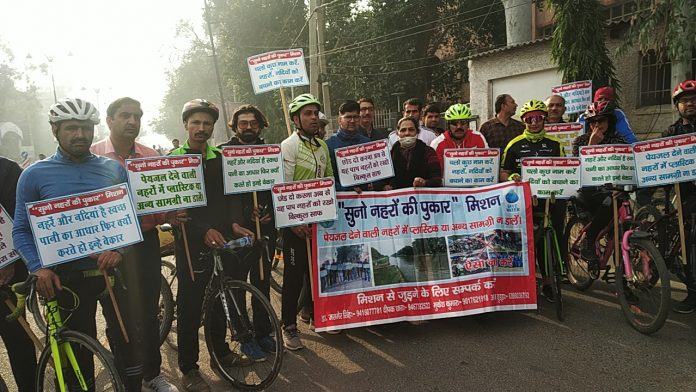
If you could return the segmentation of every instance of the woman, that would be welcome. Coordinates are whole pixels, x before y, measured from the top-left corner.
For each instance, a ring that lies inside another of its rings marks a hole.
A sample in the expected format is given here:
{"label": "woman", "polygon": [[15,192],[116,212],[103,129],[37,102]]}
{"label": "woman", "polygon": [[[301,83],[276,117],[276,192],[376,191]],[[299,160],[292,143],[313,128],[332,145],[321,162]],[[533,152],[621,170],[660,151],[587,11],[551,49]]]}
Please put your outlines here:
{"label": "woman", "polygon": [[440,187],[442,183],[440,165],[435,151],[416,137],[420,129],[417,120],[413,117],[404,117],[397,123],[397,135],[399,139],[392,147],[391,154],[394,170],[394,177],[388,180],[383,190],[399,189],[410,187]]}

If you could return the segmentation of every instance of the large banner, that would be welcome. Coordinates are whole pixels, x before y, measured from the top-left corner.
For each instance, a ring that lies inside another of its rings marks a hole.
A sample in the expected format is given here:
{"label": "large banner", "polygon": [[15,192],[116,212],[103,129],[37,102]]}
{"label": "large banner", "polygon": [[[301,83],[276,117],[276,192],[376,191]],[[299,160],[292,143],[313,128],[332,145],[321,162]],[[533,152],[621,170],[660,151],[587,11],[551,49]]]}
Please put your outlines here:
{"label": "large banner", "polygon": [[389,148],[388,140],[384,139],[359,145],[340,148],[335,151],[337,167],[340,182],[343,187],[348,187],[372,182],[393,177],[394,171]]}
{"label": "large banner", "polygon": [[584,126],[580,123],[575,122],[571,123],[554,123],[545,125],[546,135],[554,137],[560,140],[564,151],[564,155],[568,157],[573,156],[573,148],[572,143],[576,138],[584,133]]}
{"label": "large banner", "polygon": [[447,187],[468,187],[492,185],[498,183],[498,179],[500,168],[500,150],[496,148],[478,149],[445,149],[444,156],[443,185]]}
{"label": "large banner", "polygon": [[19,259],[20,256],[14,247],[12,237],[12,231],[13,223],[11,218],[4,208],[5,207],[0,206],[0,269]]}
{"label": "large banner", "polygon": [[529,184],[509,182],[481,188],[413,188],[383,192],[340,192],[337,197],[338,215],[337,220],[315,225],[312,256],[314,286],[315,320],[317,331],[339,329],[409,320],[421,320],[460,316],[502,310],[536,309],[536,298],[532,230],[531,197]]}
{"label": "large banner", "polygon": [[138,215],[142,215],[181,209],[205,206],[207,202],[203,172],[203,159],[201,155],[180,155],[174,156],[131,159],[126,160],[125,166],[128,174],[128,178]]}
{"label": "large banner", "polygon": [[332,177],[312,180],[273,185],[271,192],[273,200],[276,227],[281,228],[336,219],[335,184]]}
{"label": "large banner", "polygon": [[523,180],[529,182],[531,187],[531,193],[540,198],[549,198],[553,192],[555,198],[566,199],[576,194],[581,187],[581,162],[579,158],[540,158],[522,158],[521,163],[521,175]]}
{"label": "large banner", "polygon": [[124,183],[107,188],[73,195],[34,202],[26,204],[27,212],[42,266],[49,267],[109,250],[118,249],[143,240],[138,220],[128,192],[128,185]]}
{"label": "large banner", "polygon": [[246,145],[244,146],[227,146],[222,149],[224,190],[225,194],[229,194],[268,190],[277,183],[282,183],[284,179],[283,172],[283,164],[281,154],[281,149],[279,145]]}
{"label": "large banner", "polygon": [[581,182],[583,187],[588,186],[599,186],[607,184],[620,185],[636,185],[633,151],[630,145],[598,145],[596,146],[584,146],[580,148],[581,170]]}
{"label": "large banner", "polygon": [[562,96],[565,100],[566,114],[581,113],[585,111],[592,100],[592,80],[586,80],[584,81],[578,81],[553,87],[551,88],[552,93]]}
{"label": "large banner", "polygon": [[647,187],[696,180],[696,134],[685,135],[635,143],[633,147],[638,186]]}
{"label": "large banner", "polygon": [[250,76],[255,94],[258,94],[284,87],[301,86],[308,85],[309,81],[306,70],[303,52],[301,48],[284,50],[269,52],[249,57],[247,60]]}

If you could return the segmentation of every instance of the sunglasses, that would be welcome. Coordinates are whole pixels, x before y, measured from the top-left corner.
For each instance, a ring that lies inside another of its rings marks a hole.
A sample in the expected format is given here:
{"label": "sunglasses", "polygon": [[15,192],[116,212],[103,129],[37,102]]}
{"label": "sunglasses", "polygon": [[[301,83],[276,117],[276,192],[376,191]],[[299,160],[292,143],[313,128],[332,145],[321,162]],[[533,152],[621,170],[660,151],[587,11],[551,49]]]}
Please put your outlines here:
{"label": "sunglasses", "polygon": [[540,115],[536,115],[532,116],[528,116],[522,119],[527,124],[537,123],[541,123],[545,121],[546,117],[547,116]]}

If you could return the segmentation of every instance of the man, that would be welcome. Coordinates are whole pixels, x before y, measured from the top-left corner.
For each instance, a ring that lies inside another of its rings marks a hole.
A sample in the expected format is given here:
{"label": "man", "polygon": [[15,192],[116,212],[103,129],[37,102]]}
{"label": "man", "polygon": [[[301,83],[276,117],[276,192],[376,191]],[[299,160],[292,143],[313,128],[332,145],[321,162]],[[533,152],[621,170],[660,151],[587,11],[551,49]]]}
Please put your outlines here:
{"label": "man", "polygon": [[[319,115],[321,108],[321,104],[312,94],[301,94],[293,99],[290,105],[290,116],[297,130],[281,143],[281,148],[284,166],[285,182],[301,181],[333,176],[328,147],[324,141],[315,137],[319,128]],[[283,335],[285,347],[291,351],[302,349],[304,346],[299,336],[296,322],[298,301],[305,277],[308,273],[308,259],[306,238],[311,238],[312,230],[310,225],[300,225],[283,230],[283,244],[284,264],[282,307]]]}
{"label": "man", "polygon": [[[673,102],[679,114],[680,118],[665,131],[661,136],[666,137],[689,134],[696,134],[696,80],[686,80],[675,87],[672,96]],[[674,305],[673,310],[679,313],[693,313],[696,309],[696,276],[693,275],[694,266],[689,263],[694,255],[688,255],[687,260],[686,275],[687,297],[682,301]],[[696,212],[696,185],[692,182],[683,182],[679,184],[682,201],[682,209],[685,222],[689,225],[691,214]],[[685,226],[685,233],[689,233],[690,228]],[[692,248],[687,243],[687,252]]]}
{"label": "man", "polygon": [[559,123],[564,123],[563,116],[566,110],[565,100],[562,96],[558,95],[550,95],[544,102],[548,109],[548,116],[546,121],[550,124]]}
{"label": "man", "polygon": [[[144,240],[130,248],[124,255],[124,260],[120,267],[127,290],[123,290],[120,285],[115,288],[116,294],[125,300],[124,311],[129,329],[129,335],[134,338],[132,345],[134,350],[138,350],[137,356],[129,361],[126,371],[130,378],[138,378],[137,383],[142,383],[142,387],[150,390],[175,392],[179,390],[160,373],[161,361],[159,342],[159,322],[160,268],[160,246],[157,226],[165,221],[165,214],[143,215],[139,220]],[[115,160],[125,167],[125,160],[130,159],[161,156],[159,152],[134,141],[139,135],[143,112],[139,101],[129,97],[122,97],[108,105],[106,122],[110,132],[109,137],[93,145],[90,149],[92,153]]]}
{"label": "man", "polygon": [[525,128],[522,122],[512,119],[512,116],[516,113],[517,105],[514,99],[509,94],[500,94],[496,99],[494,105],[496,116],[482,124],[479,131],[485,138],[490,148],[497,148],[503,151],[512,139],[522,134]]}
{"label": "man", "polygon": [[[28,392],[35,391],[36,363],[36,355],[33,343],[18,322],[9,322],[4,320],[10,313],[10,309],[3,304],[0,308],[0,336],[5,344],[18,392]],[[0,183],[2,187],[0,191],[0,204],[10,217],[14,216],[16,201],[16,189],[21,170],[18,164],[4,157],[0,157]],[[26,267],[23,262],[19,261],[6,266],[0,270],[0,286],[10,285],[14,283],[24,281],[28,275]],[[16,299],[13,295],[10,299],[16,305]],[[11,238],[5,238],[6,242]]]}
{"label": "man", "polygon": [[367,137],[372,141],[380,140],[388,138],[388,135],[384,129],[379,129],[374,127],[374,120],[375,108],[374,101],[370,98],[361,98],[358,102],[360,109],[360,123],[358,128],[358,132]]}
{"label": "man", "polygon": [[454,104],[448,108],[445,114],[448,130],[434,140],[431,146],[435,151],[440,162],[441,169],[444,170],[444,153],[446,149],[461,148],[485,148],[488,146],[484,137],[479,133],[469,128],[469,124],[472,117],[472,113],[468,105],[460,104]]}
{"label": "man", "polygon": [[[597,89],[594,96],[594,102],[608,102],[613,107],[614,115],[616,118],[616,131],[620,137],[622,137],[627,143],[631,144],[637,142],[638,140],[631,128],[627,118],[624,112],[616,106],[616,103],[614,99],[614,89],[608,86],[604,86]],[[581,114],[578,119],[578,122],[585,124],[585,115]]]}
{"label": "man", "polygon": [[[423,106],[422,102],[417,98],[410,98],[403,103],[403,117],[412,117],[419,121],[419,127],[420,129],[418,133],[417,138],[422,141],[428,146],[430,146],[432,142],[437,136],[432,130],[424,127],[421,121],[421,117]],[[396,129],[389,134],[389,138],[390,146],[393,146],[399,139]]]}
{"label": "man", "polygon": [[338,132],[329,138],[326,142],[330,155],[332,168],[336,182],[335,186],[337,191],[347,191],[354,190],[359,193],[363,190],[368,190],[368,185],[357,186],[353,187],[345,187],[340,184],[336,161],[335,150],[339,148],[367,143],[371,141],[368,137],[359,133],[357,129],[357,124],[360,119],[359,111],[360,107],[356,101],[348,100],[341,104],[339,108],[339,127]]}
{"label": "man", "polygon": [[[17,187],[13,240],[30,273],[36,276],[36,289],[43,298],[54,298],[65,283],[80,297],[80,304],[69,316],[62,314],[65,326],[96,338],[96,304],[98,297],[105,289],[104,279],[99,275],[93,278],[76,278],[74,272],[98,269],[106,272],[122,261],[121,251],[106,251],[50,268],[42,267],[29,220],[25,203],[39,201],[91,191],[127,182],[126,171],[115,161],[91,154],[89,150],[94,134],[94,126],[99,123],[99,113],[92,103],[79,99],[63,98],[49,108],[49,122],[59,145],[55,155],[31,165],[21,174]],[[129,357],[123,352],[124,344],[109,297],[100,301],[107,324],[107,334],[119,369],[123,370],[122,359]],[[94,383],[94,371],[92,357],[81,354],[77,358],[89,386]],[[59,307],[66,309],[75,308],[71,296],[57,296]],[[68,376],[68,384],[76,384],[75,376]]]}
{"label": "man", "polygon": [[439,127],[440,117],[440,108],[438,104],[433,103],[425,106],[423,111],[424,115],[423,127],[428,129],[432,131],[435,135],[440,136],[445,130]]}
{"label": "man", "polygon": [[[237,209],[232,204],[233,199],[224,195],[221,151],[208,143],[219,115],[219,109],[209,101],[202,99],[194,99],[184,105],[182,111],[183,126],[189,136],[184,145],[172,151],[170,155],[201,154],[204,160],[203,167],[207,205],[187,210],[189,220],[186,224],[187,238],[192,262],[199,263],[198,256],[210,248],[223,246],[227,238],[245,236],[254,237],[253,232],[240,226],[237,222],[241,221]],[[201,323],[201,309],[206,287],[212,272],[211,260],[202,261],[208,266],[195,266],[196,278],[192,281],[189,271],[186,251],[182,234],[176,237],[176,257],[178,286],[177,301],[178,365],[183,375],[181,382],[188,391],[210,391],[210,387],[200,374],[198,365],[199,343],[198,333]],[[247,366],[252,363],[252,359],[239,356],[231,351],[224,339],[224,333],[219,333],[219,340],[213,343],[218,358],[222,358],[221,365],[227,367]],[[221,331],[225,329],[225,321],[221,310],[211,328]],[[223,263],[229,264],[233,261],[231,255],[222,253]]]}
{"label": "man", "polygon": [[326,136],[327,130],[326,132],[326,127],[329,123],[329,122],[326,116],[323,112],[319,112],[319,129],[316,136],[319,140],[320,139],[324,140]]}
{"label": "man", "polygon": [[[268,254],[272,254],[275,249],[277,234],[274,218],[272,213],[272,196],[270,191],[257,192],[258,206],[254,207],[253,193],[243,193],[235,195],[234,205],[242,210],[242,218],[241,225],[249,231],[256,231],[256,217],[260,220],[261,236],[268,236]],[[230,146],[259,145],[265,144],[265,140],[261,138],[261,132],[268,127],[268,121],[261,111],[253,105],[242,105],[234,112],[228,126],[236,133],[231,139],[218,147]],[[270,294],[270,263],[264,262],[264,280],[260,280],[259,259],[262,255],[255,247],[251,249],[240,251],[239,260],[245,262],[237,265],[231,274],[232,278],[246,281],[248,276],[251,283],[256,287],[268,298]],[[258,303],[253,303],[254,326],[258,336],[258,340],[246,342],[249,357],[259,360],[267,358],[265,353],[275,353],[276,341],[270,336],[271,328],[268,318],[258,317],[266,314],[260,308],[257,312]]]}
{"label": "man", "polygon": [[175,150],[179,148],[180,147],[180,143],[179,139],[176,138],[172,140],[172,143],[173,147],[170,151],[170,152]]}

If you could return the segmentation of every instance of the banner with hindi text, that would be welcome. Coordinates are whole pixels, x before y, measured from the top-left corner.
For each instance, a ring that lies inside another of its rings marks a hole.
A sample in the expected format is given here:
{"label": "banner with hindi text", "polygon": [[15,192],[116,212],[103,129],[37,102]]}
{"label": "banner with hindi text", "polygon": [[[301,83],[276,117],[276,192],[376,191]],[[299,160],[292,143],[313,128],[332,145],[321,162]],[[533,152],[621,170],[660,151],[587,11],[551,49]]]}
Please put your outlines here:
{"label": "banner with hindi text", "polygon": [[4,208],[5,207],[0,206],[0,269],[20,259],[20,255],[14,247],[12,237],[12,232],[13,222],[10,216]]}
{"label": "banner with hindi text", "polygon": [[696,180],[696,133],[659,139],[635,143],[633,149],[638,187],[648,187]]}

